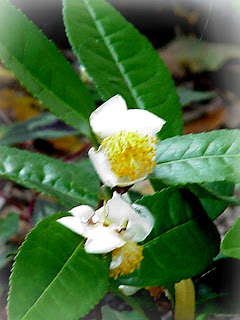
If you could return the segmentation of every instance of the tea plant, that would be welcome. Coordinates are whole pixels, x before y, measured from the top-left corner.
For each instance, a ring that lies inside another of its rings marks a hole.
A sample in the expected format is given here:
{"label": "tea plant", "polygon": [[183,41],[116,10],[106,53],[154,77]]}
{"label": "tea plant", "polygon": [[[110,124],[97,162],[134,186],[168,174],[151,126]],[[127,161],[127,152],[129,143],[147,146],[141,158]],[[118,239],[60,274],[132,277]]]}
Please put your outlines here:
{"label": "tea plant", "polygon": [[[82,81],[52,42],[47,39],[41,31],[18,10],[6,0],[0,0],[0,59],[5,66],[15,73],[21,84],[51,112],[90,140],[93,145],[88,154],[93,165],[86,170],[86,162],[65,163],[47,156],[6,146],[6,139],[0,147],[0,176],[59,200],[69,211],[55,214],[41,221],[28,235],[18,252],[12,271],[8,304],[8,320],[26,320],[53,319],[76,320],[86,315],[109,291],[121,296],[137,311],[142,319],[147,319],[142,303],[134,296],[129,295],[156,287],[163,287],[170,294],[173,304],[176,297],[176,319],[192,319],[194,315],[194,290],[191,278],[205,271],[220,252],[220,236],[213,222],[229,204],[238,206],[239,200],[232,196],[235,184],[240,182],[240,130],[220,130],[207,133],[182,135],[183,126],[179,99],[169,72],[149,42],[105,0],[63,0],[63,13],[66,32],[74,52],[89,74],[105,104],[97,108],[95,101]],[[132,200],[128,190],[135,182],[149,178],[155,193]],[[187,295],[192,307],[181,314],[178,297],[181,293],[181,283],[187,284]],[[223,243],[223,252],[239,255],[238,248],[231,250],[231,242],[235,248],[236,232],[232,232]],[[104,319],[116,318],[116,314],[104,307],[102,313]],[[123,313],[127,320],[138,316],[133,312]],[[17,130],[23,134],[21,125]]]}

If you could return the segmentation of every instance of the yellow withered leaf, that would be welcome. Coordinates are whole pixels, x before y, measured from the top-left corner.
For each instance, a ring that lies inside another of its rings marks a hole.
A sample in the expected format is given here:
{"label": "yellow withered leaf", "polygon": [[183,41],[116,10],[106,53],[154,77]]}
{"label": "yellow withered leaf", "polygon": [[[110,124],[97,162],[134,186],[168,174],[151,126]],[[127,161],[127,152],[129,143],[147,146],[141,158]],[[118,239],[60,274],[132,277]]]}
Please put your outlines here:
{"label": "yellow withered leaf", "polygon": [[16,90],[4,88],[6,89],[1,90],[0,93],[0,108],[3,109],[8,109],[12,110],[17,121],[21,121],[29,119],[39,114],[43,109],[43,108],[40,103],[30,96],[26,95],[23,94],[25,93],[14,91]]}

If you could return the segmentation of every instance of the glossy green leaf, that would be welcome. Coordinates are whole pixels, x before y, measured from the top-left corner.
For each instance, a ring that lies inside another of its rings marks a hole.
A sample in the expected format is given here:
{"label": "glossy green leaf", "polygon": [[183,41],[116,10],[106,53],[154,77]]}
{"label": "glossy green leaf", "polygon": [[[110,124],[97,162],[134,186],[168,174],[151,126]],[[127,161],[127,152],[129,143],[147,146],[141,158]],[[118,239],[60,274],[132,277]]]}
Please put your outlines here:
{"label": "glossy green leaf", "polygon": [[224,181],[209,183],[200,184],[202,185],[194,184],[186,185],[186,187],[194,193],[198,198],[206,212],[208,216],[211,220],[215,220],[229,205],[239,205],[240,201],[236,196],[232,196],[234,189],[234,184]]}
{"label": "glossy green leaf", "polygon": [[228,257],[237,258],[235,259],[240,259],[240,218],[238,218],[232,227],[227,233],[224,238],[221,245],[221,249],[224,255]]}
{"label": "glossy green leaf", "polygon": [[[97,203],[97,194],[98,190],[97,185],[98,177],[92,168],[92,176],[86,170],[85,172],[86,162],[82,162],[77,165],[65,163],[59,160],[53,159],[47,156],[36,153],[31,153],[29,152],[7,147],[0,147],[0,177],[14,181],[23,186],[54,197],[69,208],[81,204],[87,204],[96,207]],[[93,175],[95,175],[95,184],[91,183],[93,179]],[[87,167],[90,167],[89,162]]]}
{"label": "glossy green leaf", "polygon": [[[239,199],[232,195],[234,191],[234,184],[229,182],[223,181],[218,182],[197,184],[187,184],[183,187],[188,189],[197,196],[206,213],[211,220],[215,220],[218,216],[222,214],[225,209],[230,205],[239,205]],[[160,180],[153,179],[151,182],[155,190],[158,191],[168,187],[165,183],[164,185]],[[181,188],[181,186],[178,187]]]}
{"label": "glossy green leaf", "polygon": [[87,186],[88,190],[95,194],[96,194],[99,192],[100,182],[99,178],[91,162],[87,157],[86,159],[78,161],[73,164],[74,167],[82,176],[81,180],[85,182],[84,186],[85,184],[85,187],[87,183]]}
{"label": "glossy green leaf", "polygon": [[17,143],[21,143],[33,139],[43,139],[58,138],[77,134],[77,131],[67,126],[56,118],[54,115],[48,112],[46,112],[28,120],[17,123],[13,123],[12,125],[8,125],[1,136],[0,141],[0,145],[12,145]]}
{"label": "glossy green leaf", "polygon": [[0,247],[1,249],[1,245],[5,243],[10,237],[18,232],[19,226],[19,215],[16,213],[11,212],[11,213],[8,214],[5,219],[1,218],[0,221]]}
{"label": "glossy green leaf", "polygon": [[121,94],[126,100],[129,108],[135,108],[146,109],[165,119],[166,123],[160,133],[160,137],[164,138],[182,133],[182,123],[179,100],[176,93],[172,79],[166,67],[161,60],[148,40],[135,29],[132,24],[128,22],[107,2],[103,0],[63,0],[64,8],[63,12],[67,35],[75,53],[90,75],[105,101],[116,94]]}
{"label": "glossy green leaf", "polygon": [[143,241],[143,254],[144,258],[141,263],[140,268],[127,276],[118,279],[119,283],[142,287],[158,285],[168,286],[181,280],[190,278],[204,271],[218,253],[220,240],[219,235],[216,228],[209,218],[205,215],[204,211],[196,197],[186,190],[181,192],[175,188],[171,187],[155,194],[143,197],[138,203],[148,208],[155,218],[155,225],[150,235]]}
{"label": "glossy green leaf", "polygon": [[109,260],[97,255],[91,255],[86,253],[83,247],[83,239],[55,221],[64,214],[57,214],[42,221],[37,226],[27,237],[21,248],[19,253],[16,258],[10,281],[10,288],[8,310],[8,320],[32,320],[47,319],[70,320],[76,320],[83,316],[99,302],[106,292],[108,287],[109,271]]}
{"label": "glossy green leaf", "polygon": [[157,148],[157,165],[151,176],[151,179],[160,179],[163,183],[177,185],[177,184],[196,183],[223,181],[227,181],[235,183],[240,183],[240,130],[217,130],[208,133],[192,134],[179,137],[170,138],[160,142]]}
{"label": "glossy green leaf", "polygon": [[202,91],[196,91],[191,89],[180,87],[179,87],[175,90],[177,90],[177,93],[179,96],[181,104],[183,107],[186,106],[190,105],[190,104],[204,101],[208,100],[216,96],[216,94],[215,92],[207,91],[206,92]]}
{"label": "glossy green leaf", "polygon": [[0,34],[0,59],[5,66],[15,73],[16,76],[28,91],[61,119],[82,133],[92,139],[92,134],[88,119],[90,114],[95,108],[94,102],[83,83],[70,65],[58,50],[53,43],[46,38],[43,33],[18,10],[6,0],[0,0],[0,19],[1,23]]}

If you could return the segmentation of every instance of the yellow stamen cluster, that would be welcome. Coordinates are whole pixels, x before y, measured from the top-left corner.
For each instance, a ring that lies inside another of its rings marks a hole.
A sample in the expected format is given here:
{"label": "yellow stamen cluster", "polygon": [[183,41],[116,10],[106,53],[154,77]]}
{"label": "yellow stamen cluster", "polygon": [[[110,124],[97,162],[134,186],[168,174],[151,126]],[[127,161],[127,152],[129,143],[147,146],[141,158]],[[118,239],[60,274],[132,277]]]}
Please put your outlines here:
{"label": "yellow stamen cluster", "polygon": [[116,134],[104,139],[101,144],[105,149],[111,165],[112,170],[118,178],[129,177],[131,181],[143,177],[148,174],[154,169],[156,165],[155,158],[155,152],[157,141],[156,137],[150,137],[146,135],[137,134],[139,133],[123,131],[117,134]]}
{"label": "yellow stamen cluster", "polygon": [[122,254],[122,262],[119,266],[112,270],[110,270],[110,276],[115,278],[113,279],[117,279],[119,275],[126,275],[131,273],[135,271],[134,270],[139,268],[142,260],[143,260],[142,250],[143,250],[142,246],[138,245],[135,242],[129,241],[122,247],[112,251],[112,258],[117,257]]}

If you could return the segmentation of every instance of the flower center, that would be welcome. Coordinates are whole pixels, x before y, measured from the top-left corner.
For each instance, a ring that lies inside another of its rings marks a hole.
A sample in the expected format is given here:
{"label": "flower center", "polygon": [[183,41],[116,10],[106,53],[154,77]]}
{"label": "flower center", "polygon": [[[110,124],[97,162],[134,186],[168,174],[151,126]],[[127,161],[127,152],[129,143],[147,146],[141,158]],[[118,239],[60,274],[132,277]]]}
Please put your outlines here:
{"label": "flower center", "polygon": [[119,266],[112,270],[110,270],[110,276],[115,278],[116,280],[119,275],[126,275],[132,273],[136,269],[140,267],[141,262],[143,259],[142,250],[143,250],[142,246],[141,246],[134,242],[130,241],[127,241],[125,245],[120,248],[116,249],[112,251],[112,258],[116,258],[122,255],[122,262]]}
{"label": "flower center", "polygon": [[151,172],[156,166],[155,157],[157,141],[157,137],[150,137],[146,135],[139,135],[138,133],[132,132],[123,131],[119,133],[104,139],[101,144],[106,150],[111,166],[112,170],[118,178],[130,177],[130,180],[135,180],[143,177]]}

